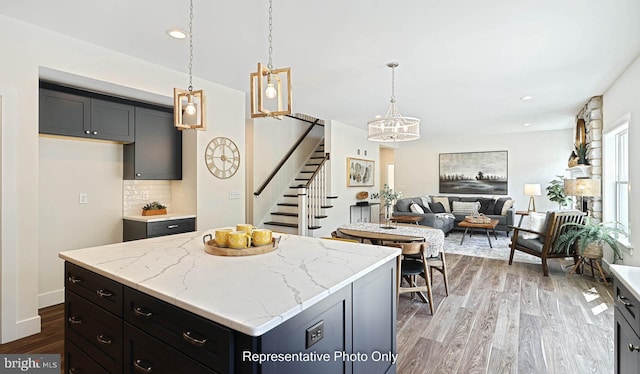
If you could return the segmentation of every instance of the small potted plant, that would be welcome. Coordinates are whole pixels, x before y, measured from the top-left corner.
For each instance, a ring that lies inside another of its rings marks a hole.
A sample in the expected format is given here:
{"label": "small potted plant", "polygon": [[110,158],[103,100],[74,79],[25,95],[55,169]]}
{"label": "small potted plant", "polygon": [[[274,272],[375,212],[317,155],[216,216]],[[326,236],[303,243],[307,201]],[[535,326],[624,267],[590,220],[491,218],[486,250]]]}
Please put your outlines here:
{"label": "small potted plant", "polygon": [[142,209],[142,215],[144,216],[159,215],[167,214],[167,210],[165,206],[156,201],[146,204]]}
{"label": "small potted plant", "polygon": [[626,235],[626,232],[620,228],[618,223],[610,224],[599,222],[591,217],[587,216],[582,223],[566,223],[561,227],[568,227],[567,231],[558,237],[556,244],[559,249],[564,249],[567,254],[571,254],[574,249],[579,256],[591,259],[600,259],[603,255],[603,249],[605,242],[612,248],[614,256],[614,262],[622,259],[617,240],[620,235]]}
{"label": "small potted plant", "polygon": [[559,209],[560,209],[573,201],[571,197],[567,197],[564,192],[564,181],[563,176],[557,174],[557,178],[549,182],[550,184],[545,188],[547,192],[547,196],[550,201],[557,202],[559,205]]}
{"label": "small potted plant", "polygon": [[391,225],[391,208],[394,202],[402,196],[402,192],[395,192],[385,183],[383,189],[378,193],[371,194],[371,199],[381,199],[385,210],[384,222],[382,223],[381,228],[389,228],[387,229],[396,228]]}
{"label": "small potted plant", "polygon": [[585,143],[581,143],[575,146],[575,152],[578,158],[577,164],[580,165],[589,165],[589,163],[587,159],[588,147]]}

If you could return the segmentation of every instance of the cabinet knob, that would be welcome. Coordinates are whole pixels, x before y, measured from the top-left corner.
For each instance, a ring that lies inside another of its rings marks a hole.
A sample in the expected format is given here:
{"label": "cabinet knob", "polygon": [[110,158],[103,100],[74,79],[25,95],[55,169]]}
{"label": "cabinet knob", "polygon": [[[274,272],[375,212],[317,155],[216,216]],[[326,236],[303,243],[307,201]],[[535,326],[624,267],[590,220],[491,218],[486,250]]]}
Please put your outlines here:
{"label": "cabinet knob", "polygon": [[135,175],[138,177],[142,176],[141,175],[141,173],[136,173]]}
{"label": "cabinet knob", "polygon": [[629,351],[634,352],[634,351],[639,352],[640,352],[640,346],[635,346],[631,343],[629,343],[628,347]]}
{"label": "cabinet knob", "polygon": [[85,130],[85,134],[90,134],[90,131],[89,130]]}
{"label": "cabinet knob", "polygon": [[93,131],[92,133],[93,135],[97,135],[99,133],[97,131]]}
{"label": "cabinet knob", "polygon": [[136,359],[134,362],[134,367],[136,370],[137,371],[143,373],[151,373],[152,371],[152,367],[140,359]]}

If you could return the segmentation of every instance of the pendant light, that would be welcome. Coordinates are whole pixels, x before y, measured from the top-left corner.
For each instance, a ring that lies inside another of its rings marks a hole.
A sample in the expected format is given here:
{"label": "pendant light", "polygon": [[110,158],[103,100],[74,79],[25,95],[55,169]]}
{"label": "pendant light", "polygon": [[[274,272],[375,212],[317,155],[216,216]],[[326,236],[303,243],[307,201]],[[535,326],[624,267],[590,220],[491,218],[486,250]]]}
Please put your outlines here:
{"label": "pendant light", "polygon": [[193,48],[193,26],[193,0],[190,0],[189,39],[189,85],[187,90],[183,90],[178,88],[174,88],[174,123],[175,127],[181,130],[186,129],[191,129],[206,130],[205,116],[206,110],[205,96],[203,90],[194,91],[192,84]]}
{"label": "pendant light", "polygon": [[272,32],[273,28],[272,15],[272,0],[269,0],[269,33],[268,38],[269,46],[268,51],[269,59],[266,67],[258,61],[257,72],[250,74],[251,118],[268,117],[272,117],[281,119],[283,115],[291,114],[292,110],[292,96],[291,69],[287,68],[274,69],[272,63]]}
{"label": "pendant light", "polygon": [[399,62],[391,62],[386,65],[392,69],[392,88],[390,106],[385,117],[381,117],[377,116],[368,122],[368,140],[379,142],[400,142],[420,139],[420,119],[412,117],[405,117],[401,115],[396,105],[394,92],[395,88],[395,68],[399,66]]}

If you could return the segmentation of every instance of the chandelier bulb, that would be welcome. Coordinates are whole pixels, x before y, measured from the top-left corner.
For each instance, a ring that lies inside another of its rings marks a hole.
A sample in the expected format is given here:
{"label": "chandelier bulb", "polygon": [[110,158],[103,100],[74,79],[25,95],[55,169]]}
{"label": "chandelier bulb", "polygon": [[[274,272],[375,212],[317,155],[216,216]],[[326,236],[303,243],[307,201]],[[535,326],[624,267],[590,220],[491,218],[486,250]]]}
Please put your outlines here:
{"label": "chandelier bulb", "polygon": [[273,83],[268,83],[265,92],[265,96],[270,99],[273,99],[277,97],[277,91]]}
{"label": "chandelier bulb", "polygon": [[185,108],[185,113],[189,115],[194,115],[196,112],[196,106],[194,102],[194,95],[188,95],[188,100],[187,104]]}

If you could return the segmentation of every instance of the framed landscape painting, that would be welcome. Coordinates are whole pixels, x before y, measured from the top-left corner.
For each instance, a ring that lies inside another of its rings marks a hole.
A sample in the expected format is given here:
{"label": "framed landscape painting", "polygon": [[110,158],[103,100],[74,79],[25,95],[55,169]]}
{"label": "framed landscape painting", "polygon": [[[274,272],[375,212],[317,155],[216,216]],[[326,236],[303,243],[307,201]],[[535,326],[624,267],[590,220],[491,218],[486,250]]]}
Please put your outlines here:
{"label": "framed landscape painting", "polygon": [[508,191],[508,151],[489,151],[487,152],[451,153],[439,154],[439,193],[465,194],[507,195]]}
{"label": "framed landscape painting", "polygon": [[374,186],[374,171],[375,161],[355,158],[347,158],[347,187],[355,187]]}

